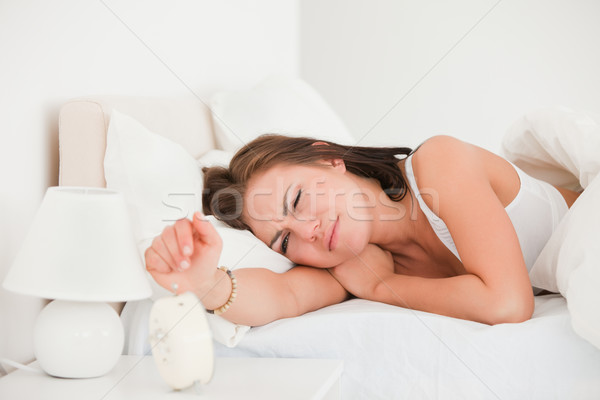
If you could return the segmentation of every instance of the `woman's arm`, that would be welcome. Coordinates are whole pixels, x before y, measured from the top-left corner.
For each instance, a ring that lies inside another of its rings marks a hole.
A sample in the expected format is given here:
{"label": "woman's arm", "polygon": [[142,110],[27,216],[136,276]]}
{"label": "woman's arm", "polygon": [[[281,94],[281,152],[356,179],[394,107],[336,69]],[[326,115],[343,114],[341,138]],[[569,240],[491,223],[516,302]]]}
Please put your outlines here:
{"label": "woman's arm", "polygon": [[388,259],[389,253],[374,245],[369,245],[368,249],[357,257],[331,269],[333,275],[349,292],[358,297],[417,310],[490,324],[510,322],[519,322],[529,319],[533,310],[531,287],[520,293],[513,287],[504,290],[491,287],[477,275],[472,273],[446,278],[427,278],[395,274],[393,270],[393,262]]}
{"label": "woman's arm", "polygon": [[[241,324],[253,326],[263,325],[278,319],[298,316],[330,305],[342,302],[348,298],[348,293],[332,276],[327,270],[302,266],[297,266],[286,272],[279,274],[266,269],[238,269],[235,273],[238,284],[238,294],[235,301],[223,316],[230,321]],[[223,304],[228,299],[226,298],[217,307]]]}
{"label": "woman's arm", "polygon": [[[145,255],[147,268],[157,282],[168,290],[172,290],[172,284],[177,283],[179,293],[190,291],[195,293],[207,309],[215,309],[226,303],[232,291],[230,279],[224,272],[216,268],[222,247],[222,240],[212,225],[197,213],[192,222],[186,219],[177,221],[174,225],[168,227],[155,239]],[[239,269],[235,271],[237,282],[237,297],[223,317],[235,323],[254,326],[266,324],[277,319],[296,316],[333,304],[344,301],[349,294],[331,275],[327,270],[298,266],[282,274],[275,273],[266,269]]]}
{"label": "woman's arm", "polygon": [[[392,287],[403,288],[406,301],[415,308],[491,324],[506,322],[519,322],[529,319],[533,313],[534,301],[529,277],[516,232],[509,217],[492,186],[490,175],[485,159],[494,156],[482,149],[447,136],[438,136],[427,141],[413,157],[413,166],[418,186],[437,191],[439,209],[434,211],[446,224],[460,255],[462,263],[468,274],[445,279],[426,281],[399,276],[394,278]],[[417,295],[420,291],[429,294],[425,297]],[[386,291],[385,287],[379,286],[380,293]],[[424,198],[427,203],[432,199]]]}
{"label": "woman's arm", "polygon": [[520,297],[509,293],[503,293],[491,287],[474,274],[468,274],[445,278],[436,279],[402,275],[395,274],[380,282],[373,294],[373,300],[404,307],[483,323],[492,325],[502,323],[513,323],[526,321],[530,318],[533,311],[533,303],[529,303],[529,296]]}
{"label": "woman's arm", "polygon": [[[372,250],[370,254],[360,255],[358,259],[335,267],[332,272],[345,288],[355,295],[362,290],[360,297],[418,310],[491,324],[507,322],[519,322],[529,319],[533,313],[534,303],[531,285],[516,233],[506,212],[493,189],[480,159],[482,150],[470,145],[449,137],[435,137],[426,142],[413,157],[413,167],[419,188],[436,191],[439,201],[439,209],[434,209],[432,204],[427,204],[446,224],[452,236],[467,274],[446,278],[436,279],[399,275],[389,271],[389,262]],[[358,276],[363,276],[362,281],[353,280]]]}
{"label": "woman's arm", "polygon": [[390,253],[370,243],[367,248],[358,256],[331,269],[333,276],[351,293],[360,298],[448,316],[491,324],[502,322],[519,322],[506,320],[514,317],[512,306],[519,307],[518,303],[511,305],[506,301],[493,305],[487,301],[495,299],[487,293],[488,289],[477,275],[469,274],[447,278],[436,279],[402,275],[394,273],[393,260]]}

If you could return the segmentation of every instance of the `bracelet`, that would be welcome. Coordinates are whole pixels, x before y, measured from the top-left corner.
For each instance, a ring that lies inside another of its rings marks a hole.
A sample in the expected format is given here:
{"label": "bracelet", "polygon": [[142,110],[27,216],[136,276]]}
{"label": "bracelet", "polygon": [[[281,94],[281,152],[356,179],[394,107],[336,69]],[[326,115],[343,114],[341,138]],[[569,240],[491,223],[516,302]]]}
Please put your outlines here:
{"label": "bracelet", "polygon": [[231,281],[232,287],[232,291],[229,298],[226,303],[222,306],[214,310],[206,310],[208,314],[213,314],[220,315],[226,312],[234,301],[237,295],[237,281],[232,271],[222,265],[221,267],[217,268],[221,270],[227,274]]}

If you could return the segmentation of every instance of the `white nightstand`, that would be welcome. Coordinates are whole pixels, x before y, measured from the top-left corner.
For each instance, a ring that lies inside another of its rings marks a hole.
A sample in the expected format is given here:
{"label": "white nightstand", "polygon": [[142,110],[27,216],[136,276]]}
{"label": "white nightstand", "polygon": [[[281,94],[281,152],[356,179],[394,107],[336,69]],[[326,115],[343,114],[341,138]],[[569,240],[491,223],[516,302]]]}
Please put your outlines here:
{"label": "white nightstand", "polygon": [[[210,383],[201,386],[200,395],[192,388],[177,392],[172,390],[161,378],[151,356],[123,356],[111,372],[103,377],[88,379],[68,379],[54,378],[42,373],[36,373],[18,370],[0,379],[0,398],[9,400],[58,399],[64,400],[77,399],[109,400],[124,399],[128,400],[139,399],[149,400],[156,399],[212,399],[263,399],[339,399],[341,394],[340,381],[343,365],[341,360],[311,359],[260,358],[217,358],[215,362],[215,373]],[[31,366],[39,368],[36,361]]]}

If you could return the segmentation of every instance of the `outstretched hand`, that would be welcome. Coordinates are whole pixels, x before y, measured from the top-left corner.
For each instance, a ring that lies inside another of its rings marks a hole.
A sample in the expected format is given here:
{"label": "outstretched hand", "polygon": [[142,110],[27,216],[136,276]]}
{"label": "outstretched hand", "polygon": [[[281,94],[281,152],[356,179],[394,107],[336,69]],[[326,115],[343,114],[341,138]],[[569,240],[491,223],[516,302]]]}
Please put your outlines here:
{"label": "outstretched hand", "polygon": [[222,240],[213,226],[200,212],[196,212],[192,221],[185,219],[178,220],[175,224],[166,227],[161,234],[154,239],[151,246],[145,252],[146,267],[157,283],[169,291],[173,291],[173,284],[177,284],[177,293],[192,291],[197,294],[210,286],[215,280],[218,263],[222,248]]}

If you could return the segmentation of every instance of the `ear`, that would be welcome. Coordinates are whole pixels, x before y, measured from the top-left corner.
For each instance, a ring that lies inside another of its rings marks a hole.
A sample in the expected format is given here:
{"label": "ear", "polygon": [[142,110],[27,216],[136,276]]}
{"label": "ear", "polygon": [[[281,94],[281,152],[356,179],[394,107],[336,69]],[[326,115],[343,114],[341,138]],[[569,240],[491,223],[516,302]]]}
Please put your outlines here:
{"label": "ear", "polygon": [[327,160],[333,168],[337,170],[339,172],[344,173],[346,172],[346,168],[345,163],[342,159],[334,159],[330,160]]}
{"label": "ear", "polygon": [[[341,159],[331,159],[327,160],[324,160],[320,162],[328,166],[332,166],[335,169],[342,173],[346,172],[345,162]],[[312,144],[312,146],[318,146],[323,145],[328,146],[329,144],[325,142],[321,141],[317,141]]]}
{"label": "ear", "polygon": [[346,172],[346,168],[345,163],[342,159],[324,159],[318,162],[321,164],[328,167],[334,167],[332,168],[338,172],[343,173],[345,173]]}

